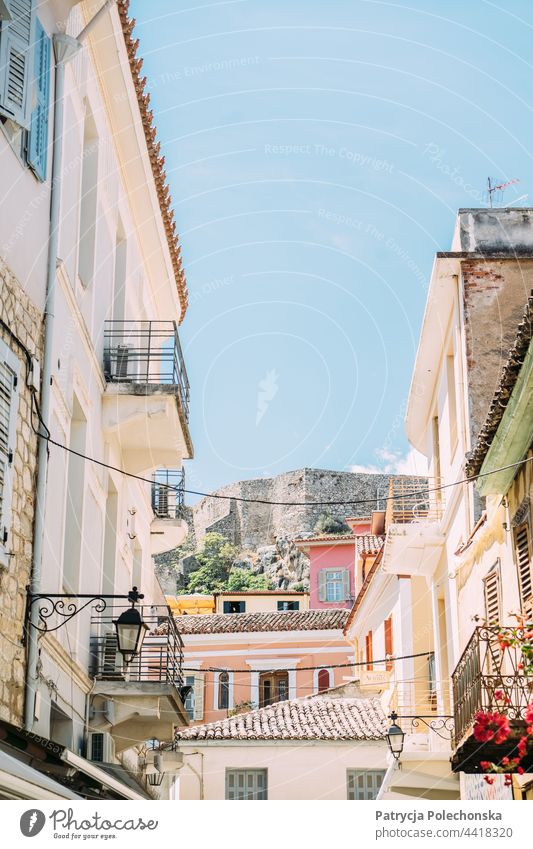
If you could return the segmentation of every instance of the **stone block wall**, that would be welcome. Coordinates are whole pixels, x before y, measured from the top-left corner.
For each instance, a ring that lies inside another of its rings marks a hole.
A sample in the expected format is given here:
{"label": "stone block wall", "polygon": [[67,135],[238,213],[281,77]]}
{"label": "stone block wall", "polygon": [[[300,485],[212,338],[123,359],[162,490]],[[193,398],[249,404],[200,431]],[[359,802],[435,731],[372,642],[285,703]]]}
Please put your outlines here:
{"label": "stone block wall", "polygon": [[[30,580],[34,510],[37,440],[31,421],[31,394],[26,385],[26,358],[20,347],[0,325],[0,336],[21,362],[18,386],[17,434],[13,463],[13,475],[12,524],[10,536],[10,555],[6,566],[0,566],[0,718],[20,726],[23,720],[25,665],[25,650],[22,644],[26,599],[26,588]],[[7,267],[0,261],[0,317],[25,347],[41,362],[42,358],[42,316]]]}
{"label": "stone block wall", "polygon": [[[302,502],[294,506],[251,503],[245,501],[205,498],[192,508],[192,518],[195,540],[199,541],[207,533],[215,530],[225,535],[241,549],[256,549],[261,546],[274,544],[278,537],[291,537],[312,532],[320,515],[327,510],[340,518],[358,515],[369,515],[373,509],[384,508],[384,502],[379,500],[386,495],[390,474],[368,474],[316,469],[300,469],[269,478],[262,478],[235,482],[220,489],[215,493],[248,499],[257,499],[272,502]],[[327,507],[326,503],[334,501],[344,502],[338,506]],[[365,501],[356,505],[355,501]]]}

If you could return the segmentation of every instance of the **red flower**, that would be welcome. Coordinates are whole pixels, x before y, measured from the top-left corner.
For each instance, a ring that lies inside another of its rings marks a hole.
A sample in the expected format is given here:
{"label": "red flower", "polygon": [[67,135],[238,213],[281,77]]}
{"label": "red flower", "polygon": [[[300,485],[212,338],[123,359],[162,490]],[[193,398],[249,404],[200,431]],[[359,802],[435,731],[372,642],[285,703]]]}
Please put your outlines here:
{"label": "red flower", "polygon": [[526,724],[530,724],[529,725],[533,724],[533,702],[530,702],[527,707],[526,709],[525,718]]}
{"label": "red flower", "polygon": [[479,742],[492,742],[499,744],[505,741],[508,737],[511,731],[508,718],[505,716],[496,712],[491,713],[489,712],[478,711],[475,715],[475,721],[473,730],[474,738]]}
{"label": "red flower", "polygon": [[501,763],[502,765],[503,766],[508,766],[510,762],[510,760],[507,756],[503,758],[502,759]]}
{"label": "red flower", "polygon": [[493,766],[491,762],[487,761],[480,761],[480,765],[481,767],[485,772],[491,770]]}
{"label": "red flower", "polygon": [[510,774],[506,774],[505,777],[504,786],[508,787],[512,785],[512,777]]}
{"label": "red flower", "polygon": [[519,766],[517,769],[517,773],[521,775],[523,775],[525,771],[523,767]]}
{"label": "red flower", "polygon": [[485,774],[484,779],[484,780],[487,784],[491,785],[494,784],[495,780],[496,779]]}
{"label": "red flower", "polygon": [[518,743],[517,752],[518,750],[518,755],[522,758],[526,755],[527,751],[527,738],[524,734],[520,739]]}

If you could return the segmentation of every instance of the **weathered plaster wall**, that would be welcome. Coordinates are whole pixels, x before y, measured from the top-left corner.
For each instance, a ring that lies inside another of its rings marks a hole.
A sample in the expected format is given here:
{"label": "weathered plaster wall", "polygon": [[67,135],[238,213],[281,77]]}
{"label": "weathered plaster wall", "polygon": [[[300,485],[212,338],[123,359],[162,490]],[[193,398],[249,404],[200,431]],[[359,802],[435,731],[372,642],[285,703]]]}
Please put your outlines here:
{"label": "weathered plaster wall", "polygon": [[[16,398],[18,402],[16,442],[12,466],[13,474],[12,520],[8,538],[9,554],[6,564],[0,567],[0,718],[14,724],[21,725],[23,712],[25,652],[22,641],[26,599],[26,587],[29,581],[31,565],[37,439],[31,424],[31,396],[26,384],[26,359],[21,349],[0,326],[0,335],[21,362]],[[42,321],[40,313],[24,292],[12,273],[0,259],[0,317],[31,353],[41,360],[41,335]]]}
{"label": "weathered plaster wall", "polygon": [[476,438],[484,422],[502,370],[516,336],[517,328],[522,316],[527,298],[533,286],[533,259],[513,258],[506,259],[469,260],[462,263],[467,366],[470,403],[470,429],[472,440]]}

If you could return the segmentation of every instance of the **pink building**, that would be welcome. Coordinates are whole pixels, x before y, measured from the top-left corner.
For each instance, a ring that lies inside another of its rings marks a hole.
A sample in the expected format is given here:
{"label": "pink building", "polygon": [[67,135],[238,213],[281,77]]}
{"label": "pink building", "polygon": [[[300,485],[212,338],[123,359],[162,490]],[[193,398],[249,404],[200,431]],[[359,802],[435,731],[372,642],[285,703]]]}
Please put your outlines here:
{"label": "pink building", "polygon": [[358,560],[372,554],[376,554],[381,546],[381,540],[378,535],[381,534],[382,513],[374,512],[371,518],[354,517],[345,520],[352,530],[352,534],[327,534],[295,541],[295,545],[310,557],[310,609],[320,609],[351,608],[356,594],[356,567]]}

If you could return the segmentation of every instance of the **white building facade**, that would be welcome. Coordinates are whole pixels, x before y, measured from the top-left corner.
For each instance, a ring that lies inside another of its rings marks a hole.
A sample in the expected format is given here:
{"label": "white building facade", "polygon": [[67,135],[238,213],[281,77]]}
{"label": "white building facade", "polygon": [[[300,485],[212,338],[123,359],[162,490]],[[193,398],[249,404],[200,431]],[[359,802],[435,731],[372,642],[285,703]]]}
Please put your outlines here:
{"label": "white building facade", "polygon": [[[26,667],[25,717],[19,708],[2,718],[58,746],[59,755],[82,773],[88,760],[140,770],[138,756],[148,738],[171,739],[174,725],[188,721],[181,700],[181,642],[174,628],[164,642],[148,633],[140,656],[127,668],[117,650],[113,621],[129,605],[128,592],[135,586],[144,596],[138,607],[150,631],[170,615],[153,569],[153,555],[179,545],[188,530],[180,512],[183,495],[182,461],[193,455],[188,425],[189,387],[177,329],[186,312],[187,296],[170,199],[126,3],[101,3],[101,12],[90,3],[8,1],[0,15],[0,159],[3,177],[0,237],[3,274],[20,305],[2,315],[4,346],[16,352],[25,404],[14,398],[10,410],[15,435],[30,406],[30,492],[36,483],[33,532],[21,556],[5,551],[5,573],[13,578],[15,556],[25,557],[19,597],[30,583],[29,620],[19,628],[20,660]],[[1,510],[12,519],[6,540],[19,532],[21,505],[16,498]],[[22,308],[33,317],[22,335],[20,315]],[[92,597],[102,598],[96,609]]]}

